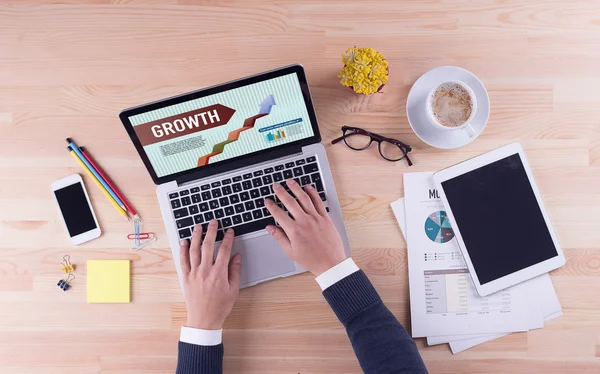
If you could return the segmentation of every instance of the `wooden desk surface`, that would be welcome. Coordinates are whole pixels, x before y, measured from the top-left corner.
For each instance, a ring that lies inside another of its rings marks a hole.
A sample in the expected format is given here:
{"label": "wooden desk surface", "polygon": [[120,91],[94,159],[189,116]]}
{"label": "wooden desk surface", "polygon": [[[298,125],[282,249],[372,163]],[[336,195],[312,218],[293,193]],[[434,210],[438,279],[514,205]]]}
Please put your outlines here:
{"label": "wooden desk surface", "polygon": [[[186,313],[151,180],[116,115],[121,109],[292,63],[305,65],[356,262],[367,272],[390,309],[405,326],[409,324],[406,246],[388,203],[403,195],[403,172],[436,170],[512,141],[521,141],[526,151],[569,262],[551,275],[565,314],[541,330],[515,334],[453,356],[447,346],[426,347],[421,338],[417,342],[431,373],[529,373],[598,372],[600,368],[600,53],[600,5],[597,0],[407,1],[332,1],[325,5],[316,0],[140,1],[23,1],[5,1],[0,8],[0,373],[86,374],[173,373],[176,363],[176,342]],[[361,372],[346,336],[311,276],[306,274],[243,290],[225,327],[226,373],[356,373]],[[410,130],[405,113],[405,99],[413,82],[428,69],[449,64],[461,66],[479,75],[490,93],[492,111],[487,129],[471,146],[444,152],[424,145]],[[150,249],[130,254],[125,236],[131,229],[88,178],[84,177],[104,235],[78,248],[70,247],[50,192],[50,182],[72,173],[83,173],[64,149],[67,135],[88,148],[142,214],[146,229],[157,232],[160,240]],[[353,45],[374,47],[390,60],[391,78],[382,95],[356,96],[338,84],[341,52]],[[86,264],[88,259],[132,259],[132,303],[125,305],[86,305]],[[413,144],[415,167],[383,161],[374,148],[361,153],[326,143],[340,133],[341,124],[357,125]],[[55,284],[62,275],[59,262],[66,253],[78,267],[72,289],[62,293]]]}

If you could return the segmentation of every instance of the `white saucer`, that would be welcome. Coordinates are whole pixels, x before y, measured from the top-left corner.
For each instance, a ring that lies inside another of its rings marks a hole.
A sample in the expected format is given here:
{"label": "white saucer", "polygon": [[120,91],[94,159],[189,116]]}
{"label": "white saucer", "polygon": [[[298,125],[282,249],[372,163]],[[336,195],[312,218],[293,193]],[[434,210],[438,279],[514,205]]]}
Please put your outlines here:
{"label": "white saucer", "polygon": [[[453,66],[443,66],[431,70],[422,75],[414,84],[409,93],[406,105],[408,121],[413,130],[422,141],[433,147],[443,149],[453,149],[467,145],[479,136],[483,131],[488,121],[490,112],[490,104],[487,92],[481,81],[472,73],[464,69]],[[471,124],[476,133],[471,138],[465,130],[461,129],[449,131],[437,128],[432,124],[426,113],[426,99],[431,89],[438,84],[449,80],[461,81],[467,84],[475,93],[477,104],[476,114]]]}

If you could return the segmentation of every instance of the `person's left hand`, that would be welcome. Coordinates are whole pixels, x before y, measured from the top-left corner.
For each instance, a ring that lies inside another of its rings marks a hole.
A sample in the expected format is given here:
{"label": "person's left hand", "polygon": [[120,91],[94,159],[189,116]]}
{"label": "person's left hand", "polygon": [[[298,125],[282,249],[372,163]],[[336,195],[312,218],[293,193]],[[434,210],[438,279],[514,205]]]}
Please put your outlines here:
{"label": "person's left hand", "polygon": [[239,286],[241,266],[241,258],[239,254],[230,259],[234,233],[232,229],[228,229],[219,248],[216,260],[213,262],[215,242],[218,225],[216,220],[211,220],[203,243],[201,243],[202,229],[200,225],[195,226],[192,236],[191,248],[188,239],[181,243],[180,250],[180,257],[187,311],[187,327],[210,330],[221,330],[227,317],[231,312],[239,291]]}

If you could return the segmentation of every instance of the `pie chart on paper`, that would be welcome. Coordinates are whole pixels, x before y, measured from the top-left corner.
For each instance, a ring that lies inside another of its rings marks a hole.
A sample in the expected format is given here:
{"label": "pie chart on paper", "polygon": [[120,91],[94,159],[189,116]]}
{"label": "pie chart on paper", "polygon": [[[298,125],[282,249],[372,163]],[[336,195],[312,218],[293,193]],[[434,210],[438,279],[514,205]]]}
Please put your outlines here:
{"label": "pie chart on paper", "polygon": [[438,243],[444,243],[448,242],[454,238],[454,233],[452,229],[446,213],[445,211],[438,211],[429,215],[425,222],[424,229],[427,236],[431,241]]}

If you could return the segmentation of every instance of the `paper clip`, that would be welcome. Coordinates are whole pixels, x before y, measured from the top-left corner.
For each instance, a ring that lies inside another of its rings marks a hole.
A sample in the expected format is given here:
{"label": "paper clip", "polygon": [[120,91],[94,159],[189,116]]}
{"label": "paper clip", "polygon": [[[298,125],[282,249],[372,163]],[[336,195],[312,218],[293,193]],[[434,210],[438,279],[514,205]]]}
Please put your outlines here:
{"label": "paper clip", "polygon": [[73,274],[69,274],[66,279],[61,279],[56,285],[64,291],[67,291],[70,287],[69,283],[76,278],[75,277]]}
{"label": "paper clip", "polygon": [[128,234],[127,238],[134,241],[134,246],[129,249],[132,251],[137,251],[146,247],[153,243],[157,240],[156,235],[152,232],[141,232],[141,226],[142,220],[138,217],[134,217],[133,223],[133,227],[134,233],[132,234]]}
{"label": "paper clip", "polygon": [[64,257],[63,255],[63,259],[61,262],[62,267],[62,271],[65,273],[69,273],[74,272],[75,268],[75,266],[74,265],[70,263],[70,257],[69,255],[65,255]]}
{"label": "paper clip", "polygon": [[140,239],[141,227],[142,220],[138,217],[135,217],[133,221],[134,231],[134,237],[135,243],[134,241],[135,246],[139,246],[141,243]]}
{"label": "paper clip", "polygon": [[139,233],[139,235],[133,234],[129,234],[128,233],[127,238],[131,240],[138,239],[152,239],[150,238],[154,237],[154,233],[150,232],[141,232],[143,233]]}
{"label": "paper clip", "polygon": [[130,248],[130,250],[134,252],[144,248],[155,242],[156,242],[157,238],[156,236],[152,236],[151,238],[145,241],[140,243],[140,245],[137,245]]}

